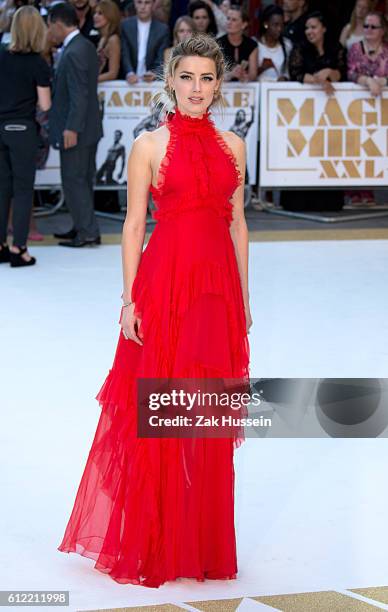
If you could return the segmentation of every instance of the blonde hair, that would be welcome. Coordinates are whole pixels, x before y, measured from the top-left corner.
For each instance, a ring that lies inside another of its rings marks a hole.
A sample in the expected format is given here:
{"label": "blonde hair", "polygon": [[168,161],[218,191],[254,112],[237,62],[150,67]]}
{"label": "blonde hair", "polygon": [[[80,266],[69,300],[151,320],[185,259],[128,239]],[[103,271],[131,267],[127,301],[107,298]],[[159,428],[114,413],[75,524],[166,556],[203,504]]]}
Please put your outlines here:
{"label": "blonde hair", "polygon": [[183,15],[176,20],[173,30],[173,45],[179,44],[178,43],[177,32],[182,23],[184,23],[190,27],[193,33],[195,33],[196,29],[194,20],[189,16],[187,15]]}
{"label": "blonde hair", "polygon": [[22,6],[14,14],[11,25],[11,42],[8,49],[12,52],[29,53],[40,53],[44,50],[47,30],[45,23],[38,10],[32,6]]}
{"label": "blonde hair", "polygon": [[220,81],[217,92],[209,108],[213,106],[225,109],[227,104],[222,92],[221,88],[225,73],[229,68],[219,45],[212,35],[201,33],[195,33],[191,36],[173,47],[167,60],[164,65],[163,75],[164,85],[163,92],[155,94],[151,102],[158,105],[162,104],[162,108],[161,113],[174,111],[177,102],[175,94],[169,86],[168,79],[174,76],[179,63],[182,58],[196,56],[210,59],[214,61],[216,70],[216,78]]}
{"label": "blonde hair", "polygon": [[[359,0],[356,0],[350,19],[350,26],[348,34],[348,39],[352,33],[355,31],[357,24],[356,8],[357,2]],[[376,0],[367,0],[368,8],[368,12],[372,10],[376,4]]]}

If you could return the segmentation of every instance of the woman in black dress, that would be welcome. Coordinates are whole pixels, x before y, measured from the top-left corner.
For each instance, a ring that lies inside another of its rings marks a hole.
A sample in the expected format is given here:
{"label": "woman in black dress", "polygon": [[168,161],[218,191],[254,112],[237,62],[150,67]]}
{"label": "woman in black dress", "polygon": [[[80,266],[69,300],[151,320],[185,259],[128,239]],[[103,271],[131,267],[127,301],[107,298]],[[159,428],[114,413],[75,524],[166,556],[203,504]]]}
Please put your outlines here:
{"label": "woman in black dress", "polygon": [[[35,118],[37,101],[41,110],[46,111],[51,107],[50,84],[50,69],[40,54],[45,46],[45,24],[37,9],[31,6],[23,6],[16,11],[11,26],[11,43],[8,49],[0,48],[0,234],[0,263],[9,262],[14,267],[33,265],[36,260],[28,252],[26,247],[32,205],[38,146],[38,133]],[[11,200],[12,201],[13,246],[7,247],[7,226]]]}
{"label": "woman in black dress", "polygon": [[211,8],[207,3],[202,0],[195,0],[190,3],[188,8],[189,16],[193,19],[196,31],[202,33],[206,33],[215,36],[217,35],[218,31],[214,14]]}
{"label": "woman in black dress", "polygon": [[120,24],[121,18],[119,8],[113,0],[100,0],[98,3],[94,13],[94,25],[101,35],[97,49],[99,63],[99,73],[98,82],[103,82],[117,79],[119,75],[121,46],[120,39]]}
{"label": "woman in black dress", "polygon": [[321,85],[328,95],[334,92],[332,83],[346,79],[346,57],[344,47],[338,42],[330,40],[327,30],[327,26],[324,17],[318,10],[309,14],[306,19],[305,30],[305,39],[301,44],[294,47],[290,55],[289,66],[290,80],[304,83]]}
{"label": "woman in black dress", "polygon": [[258,68],[258,45],[257,41],[243,33],[249,23],[249,18],[245,11],[242,7],[233,4],[227,13],[227,33],[216,40],[221,47],[225,58],[228,64],[230,69],[225,76],[225,81],[239,81],[243,82],[256,80]]}

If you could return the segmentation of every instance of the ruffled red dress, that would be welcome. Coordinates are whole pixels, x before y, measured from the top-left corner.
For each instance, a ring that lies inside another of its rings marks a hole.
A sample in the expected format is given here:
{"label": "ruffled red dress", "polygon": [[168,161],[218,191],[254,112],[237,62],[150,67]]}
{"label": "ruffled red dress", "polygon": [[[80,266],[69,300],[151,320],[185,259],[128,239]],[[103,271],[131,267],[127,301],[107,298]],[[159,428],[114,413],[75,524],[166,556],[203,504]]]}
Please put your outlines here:
{"label": "ruffled red dress", "polygon": [[242,179],[232,152],[216,128],[208,110],[201,118],[193,118],[177,110],[164,120],[170,134],[166,154],[161,164],[157,186],[150,186],[156,209],[152,214],[157,223],[141,258],[132,291],[136,314],[141,318],[142,347],[120,334],[113,364],[96,398],[101,406],[101,414],[67,527],[58,551],[79,553],[96,561],[94,567],[118,582],[155,587],[179,577],[190,577],[198,579],[236,579],[237,567],[234,516],[234,450],[244,438],[137,438],[136,381],[138,377],[230,377],[249,381],[249,348],[243,299],[235,251],[229,228],[232,217],[231,197]]}

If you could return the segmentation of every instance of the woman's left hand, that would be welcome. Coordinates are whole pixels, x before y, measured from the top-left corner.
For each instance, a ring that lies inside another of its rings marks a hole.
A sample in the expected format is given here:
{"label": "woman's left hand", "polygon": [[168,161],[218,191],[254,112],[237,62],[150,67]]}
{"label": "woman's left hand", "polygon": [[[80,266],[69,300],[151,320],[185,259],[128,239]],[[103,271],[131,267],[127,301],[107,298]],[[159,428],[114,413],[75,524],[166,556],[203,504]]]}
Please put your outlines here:
{"label": "woman's left hand", "polygon": [[335,91],[333,86],[329,78],[328,74],[330,74],[330,70],[328,69],[324,69],[314,74],[314,79],[315,83],[320,84],[323,88],[326,94],[329,95],[333,95]]}
{"label": "woman's left hand", "polygon": [[327,79],[326,79],[323,84],[323,88],[325,92],[328,96],[334,95],[335,91],[334,87],[331,81]]}
{"label": "woman's left hand", "polygon": [[246,326],[246,330],[248,334],[251,326],[253,322],[252,319],[251,315],[250,308],[249,304],[246,304],[244,309],[245,309]]}

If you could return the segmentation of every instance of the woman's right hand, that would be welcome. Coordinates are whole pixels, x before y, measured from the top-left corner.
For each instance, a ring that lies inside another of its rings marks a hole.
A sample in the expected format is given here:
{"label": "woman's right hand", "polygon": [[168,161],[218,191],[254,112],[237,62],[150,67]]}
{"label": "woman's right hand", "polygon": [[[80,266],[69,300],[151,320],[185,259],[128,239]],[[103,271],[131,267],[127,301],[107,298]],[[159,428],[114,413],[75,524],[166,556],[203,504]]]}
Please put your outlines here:
{"label": "woman's right hand", "polygon": [[263,72],[271,68],[275,68],[275,67],[271,58],[264,58],[261,64],[260,68],[261,68]]}
{"label": "woman's right hand", "polygon": [[133,303],[130,305],[122,308],[120,323],[125,340],[132,340],[141,346],[143,345],[142,339],[144,338],[143,333],[140,329],[141,323],[141,319],[134,315],[135,308],[135,304]]}
{"label": "woman's right hand", "polygon": [[324,68],[315,73],[315,75],[320,83],[322,83],[329,78],[330,78],[331,74],[331,72],[330,68]]}
{"label": "woman's right hand", "polygon": [[236,64],[232,69],[230,73],[232,76],[239,79],[242,75],[243,72],[242,67],[240,64]]}

